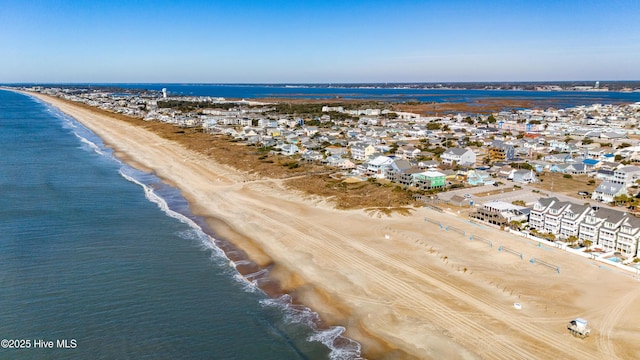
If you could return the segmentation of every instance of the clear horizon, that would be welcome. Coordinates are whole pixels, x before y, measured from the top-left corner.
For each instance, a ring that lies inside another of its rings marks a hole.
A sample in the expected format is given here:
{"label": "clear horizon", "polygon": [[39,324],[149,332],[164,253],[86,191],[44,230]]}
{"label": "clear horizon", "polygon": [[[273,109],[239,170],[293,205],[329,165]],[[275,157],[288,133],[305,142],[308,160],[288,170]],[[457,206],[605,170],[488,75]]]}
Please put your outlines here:
{"label": "clear horizon", "polygon": [[640,78],[640,1],[634,0],[604,2],[558,1],[496,1],[488,3],[467,0],[443,3],[428,1],[309,1],[302,3],[283,1],[270,2],[138,1],[83,2],[79,1],[26,1],[6,0],[0,10],[0,40],[4,56],[0,57],[0,83],[76,84],[81,83],[310,84],[432,83],[489,82],[633,81]]}
{"label": "clear horizon", "polygon": [[392,85],[396,84],[400,85],[439,84],[544,84],[583,83],[587,84],[598,82],[602,85],[604,83],[640,83],[640,80],[560,80],[556,81],[550,80],[543,80],[539,81],[453,81],[431,82],[264,82],[260,83],[240,82],[233,83],[181,82],[22,82],[0,83],[0,85],[218,85],[241,86],[245,85],[249,86],[274,85],[290,85],[294,86],[303,85],[371,85],[388,84]]}

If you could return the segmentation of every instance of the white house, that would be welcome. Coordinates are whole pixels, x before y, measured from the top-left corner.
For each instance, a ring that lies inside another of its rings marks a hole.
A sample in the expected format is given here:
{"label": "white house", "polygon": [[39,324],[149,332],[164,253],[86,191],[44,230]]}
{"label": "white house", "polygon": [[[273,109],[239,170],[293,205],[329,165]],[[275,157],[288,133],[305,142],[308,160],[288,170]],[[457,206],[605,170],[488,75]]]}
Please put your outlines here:
{"label": "white house", "polygon": [[517,171],[513,171],[510,177],[514,182],[523,183],[533,183],[538,182],[538,180],[533,170],[515,170]]}
{"label": "white house", "polygon": [[385,156],[379,156],[366,163],[367,167],[367,174],[374,177],[379,178],[386,178],[386,172],[390,169],[393,162],[392,158]]}
{"label": "white house", "polygon": [[294,144],[286,144],[281,146],[281,154],[289,156],[297,154],[299,152],[299,148]]}
{"label": "white house", "polygon": [[472,150],[463,148],[450,148],[441,154],[441,160],[443,164],[451,165],[455,162],[457,165],[464,166],[471,166],[475,165],[476,161],[476,154]]}
{"label": "white house", "polygon": [[594,200],[606,202],[613,202],[615,197],[627,193],[624,185],[610,181],[604,181],[593,191],[591,199]]}

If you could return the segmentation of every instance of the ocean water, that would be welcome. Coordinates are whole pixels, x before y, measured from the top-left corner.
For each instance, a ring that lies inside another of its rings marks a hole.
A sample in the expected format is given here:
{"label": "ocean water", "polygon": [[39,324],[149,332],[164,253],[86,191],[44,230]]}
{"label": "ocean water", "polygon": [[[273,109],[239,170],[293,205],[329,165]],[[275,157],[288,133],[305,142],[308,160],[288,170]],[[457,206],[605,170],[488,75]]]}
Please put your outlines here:
{"label": "ocean water", "polygon": [[551,91],[484,90],[460,89],[419,89],[397,88],[353,88],[333,87],[329,85],[298,86],[258,84],[119,84],[82,84],[97,87],[115,87],[154,90],[159,91],[163,88],[167,89],[169,95],[206,96],[232,98],[296,98],[329,99],[339,97],[345,99],[355,99],[398,102],[418,101],[439,103],[444,102],[460,103],[464,102],[472,104],[477,101],[501,99],[508,100],[524,100],[545,107],[552,106],[558,108],[564,108],[597,103],[610,104],[640,102],[640,92]]}
{"label": "ocean water", "polygon": [[[309,309],[291,304],[287,296],[272,300],[238,274],[232,263],[220,250],[200,220],[189,213],[187,204],[176,190],[162,183],[152,174],[143,173],[119,162],[94,134],[69,117],[27,96],[0,90],[0,338],[11,340],[8,344],[24,348],[0,348],[0,359],[349,359],[359,357],[359,344],[341,337],[342,327],[319,329],[317,315]],[[41,347],[53,341],[53,349]]]}

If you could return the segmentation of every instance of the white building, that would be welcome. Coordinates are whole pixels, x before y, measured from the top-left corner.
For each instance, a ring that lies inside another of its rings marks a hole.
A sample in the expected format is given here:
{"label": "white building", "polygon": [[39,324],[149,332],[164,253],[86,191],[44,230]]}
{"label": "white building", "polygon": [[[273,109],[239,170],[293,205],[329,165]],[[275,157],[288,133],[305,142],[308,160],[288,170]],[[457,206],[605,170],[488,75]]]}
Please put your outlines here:
{"label": "white building", "polygon": [[551,233],[562,239],[566,239],[570,236],[575,236],[582,242],[589,240],[593,246],[598,246],[606,252],[613,251],[618,251],[627,256],[639,256],[638,245],[640,238],[640,219],[621,211],[605,208],[594,209],[589,206],[560,201],[556,198],[544,198],[535,203],[529,218],[529,225],[536,230],[547,233]]}
{"label": "white building", "polygon": [[445,164],[449,165],[453,165],[454,161],[457,165],[464,166],[471,166],[475,165],[476,161],[476,154],[472,150],[463,148],[450,148],[441,154],[441,161]]}
{"label": "white building", "polygon": [[350,150],[351,152],[351,157],[355,160],[363,161],[369,158],[375,151],[375,147],[369,144],[362,142],[358,142],[353,144]]}
{"label": "white building", "polygon": [[366,169],[368,175],[378,178],[386,178],[386,172],[390,169],[393,162],[392,158],[385,156],[379,156],[374,159],[366,163],[367,168]]}

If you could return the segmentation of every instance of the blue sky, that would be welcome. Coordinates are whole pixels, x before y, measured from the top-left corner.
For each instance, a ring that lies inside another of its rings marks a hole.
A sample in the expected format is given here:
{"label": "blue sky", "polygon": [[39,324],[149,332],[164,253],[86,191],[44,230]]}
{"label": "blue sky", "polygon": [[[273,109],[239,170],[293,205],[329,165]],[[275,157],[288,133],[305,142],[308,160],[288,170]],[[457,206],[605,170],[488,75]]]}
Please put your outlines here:
{"label": "blue sky", "polygon": [[640,80],[640,1],[545,1],[352,1],[135,1],[0,0],[0,83],[21,82],[151,82],[205,83],[406,82],[607,80]]}

